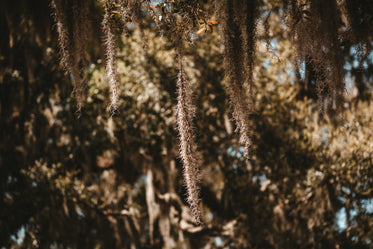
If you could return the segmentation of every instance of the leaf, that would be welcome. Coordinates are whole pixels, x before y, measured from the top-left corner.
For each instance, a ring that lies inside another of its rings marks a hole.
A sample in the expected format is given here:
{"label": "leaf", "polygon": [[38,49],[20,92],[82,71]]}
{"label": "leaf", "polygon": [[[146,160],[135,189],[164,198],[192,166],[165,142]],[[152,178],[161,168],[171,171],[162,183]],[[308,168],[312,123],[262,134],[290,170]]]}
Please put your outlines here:
{"label": "leaf", "polygon": [[209,21],[208,24],[211,25],[217,25],[219,23],[216,21]]}
{"label": "leaf", "polygon": [[200,29],[195,33],[198,35],[199,35],[204,32],[206,31],[206,27],[204,27]]}

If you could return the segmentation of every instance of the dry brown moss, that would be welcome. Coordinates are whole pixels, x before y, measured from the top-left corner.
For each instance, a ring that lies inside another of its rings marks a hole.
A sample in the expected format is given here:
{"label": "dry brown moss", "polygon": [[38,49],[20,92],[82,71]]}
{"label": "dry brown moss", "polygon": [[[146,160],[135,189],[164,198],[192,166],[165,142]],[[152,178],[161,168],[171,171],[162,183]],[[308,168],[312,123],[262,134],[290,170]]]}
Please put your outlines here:
{"label": "dry brown moss", "polygon": [[106,59],[106,65],[105,63],[106,71],[106,76],[108,80],[111,94],[111,99],[109,108],[113,115],[118,109],[118,78],[116,64],[116,48],[117,48],[114,34],[113,34],[111,21],[110,17],[111,13],[110,9],[110,5],[107,3],[105,7],[105,12],[102,24],[102,27],[104,35],[104,43]]}
{"label": "dry brown moss", "polygon": [[291,31],[290,33],[297,52],[298,60],[308,63],[312,68],[315,77],[317,93],[320,100],[322,111],[326,110],[339,110],[342,108],[344,89],[344,78],[343,59],[341,51],[341,39],[339,31],[341,24],[341,13],[335,0],[313,0],[293,1],[286,1],[288,20],[288,25]]}
{"label": "dry brown moss", "polygon": [[52,0],[51,4],[58,34],[58,40],[60,48],[61,58],[61,63],[67,72],[71,74],[74,86],[74,92],[77,102],[77,113],[80,115],[81,110],[84,99],[86,87],[86,76],[85,72],[86,60],[85,56],[87,40],[88,26],[88,2],[84,1],[72,1]]}
{"label": "dry brown moss", "polygon": [[227,0],[217,7],[222,10],[219,19],[222,23],[222,32],[223,42],[225,47],[224,52],[224,57],[225,79],[230,97],[231,104],[233,109],[233,117],[236,122],[237,131],[240,135],[240,141],[245,147],[244,153],[246,157],[249,155],[249,148],[251,144],[250,125],[249,118],[251,111],[250,99],[248,99],[249,88],[253,84],[252,80],[253,66],[255,56],[255,52],[257,12],[257,4],[256,0],[246,0],[242,1],[236,0],[233,1]]}
{"label": "dry brown moss", "polygon": [[180,157],[183,163],[184,182],[187,190],[187,200],[192,212],[194,218],[197,223],[200,223],[201,213],[199,206],[200,199],[199,196],[199,189],[198,182],[200,178],[199,170],[201,161],[197,149],[197,145],[195,141],[193,120],[195,115],[195,106],[193,103],[193,93],[191,85],[185,73],[183,63],[183,50],[182,45],[179,45],[177,51],[179,63],[179,71],[177,85],[178,102],[177,105],[177,127],[179,135],[180,147]]}

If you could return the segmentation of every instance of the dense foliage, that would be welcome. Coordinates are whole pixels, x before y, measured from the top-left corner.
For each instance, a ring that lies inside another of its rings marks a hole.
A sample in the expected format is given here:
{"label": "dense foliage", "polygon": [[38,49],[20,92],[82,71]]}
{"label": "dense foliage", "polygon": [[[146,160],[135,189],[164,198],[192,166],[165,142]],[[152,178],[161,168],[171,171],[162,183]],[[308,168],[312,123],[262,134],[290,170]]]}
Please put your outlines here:
{"label": "dense foliage", "polygon": [[[214,3],[191,1],[190,6],[182,1],[159,2],[135,1],[24,1],[17,3],[6,1],[0,3],[0,30],[2,37],[0,55],[0,247],[5,248],[373,248],[373,154],[371,88],[373,67],[372,47],[373,9],[370,1],[218,1]],[[198,190],[201,203],[190,197],[197,193],[185,187],[186,177],[197,176],[200,181],[188,183]],[[203,224],[194,219],[200,215]]]}

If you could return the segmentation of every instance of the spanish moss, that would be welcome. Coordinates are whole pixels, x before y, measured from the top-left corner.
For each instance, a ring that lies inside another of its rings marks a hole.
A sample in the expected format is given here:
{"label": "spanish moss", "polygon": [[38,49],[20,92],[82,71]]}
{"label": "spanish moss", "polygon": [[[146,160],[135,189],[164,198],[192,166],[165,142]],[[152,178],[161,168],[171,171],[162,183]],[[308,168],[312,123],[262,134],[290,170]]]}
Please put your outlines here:
{"label": "spanish moss", "polygon": [[[236,130],[240,136],[240,141],[244,146],[244,155],[248,157],[251,143],[250,126],[249,118],[251,111],[251,107],[248,98],[248,86],[253,85],[252,78],[253,63],[255,52],[255,15],[256,10],[254,1],[249,0],[245,1],[240,1],[224,1],[224,5],[219,8],[223,10],[220,18],[223,22],[223,26],[222,30],[225,48],[224,55],[225,81],[226,81],[231,103],[233,110],[233,117],[236,123]],[[247,21],[242,24],[242,19]]]}
{"label": "spanish moss", "polygon": [[87,40],[87,17],[88,5],[87,3],[75,2],[72,6],[72,10],[68,8],[67,3],[60,0],[52,0],[51,5],[56,24],[58,35],[58,39],[61,56],[61,63],[66,71],[66,72],[71,74],[74,86],[74,92],[77,103],[77,112],[79,117],[84,99],[84,91],[86,82],[84,69],[85,61],[85,48]]}
{"label": "spanish moss", "polygon": [[73,6],[73,21],[74,19],[73,27],[74,53],[76,57],[74,61],[76,65],[75,66],[78,70],[78,76],[75,82],[75,87],[74,92],[77,97],[78,101],[78,110],[80,114],[81,106],[84,100],[85,93],[86,87],[86,77],[85,73],[86,61],[85,55],[87,42],[88,24],[87,25],[88,15],[88,1],[78,1]]}
{"label": "spanish moss", "polygon": [[102,24],[104,35],[104,40],[106,60],[106,76],[108,80],[111,94],[110,100],[110,104],[109,109],[113,115],[118,109],[118,78],[116,64],[116,50],[115,37],[112,30],[110,19],[110,11],[108,2],[105,6],[105,12]]}
{"label": "spanish moss", "polygon": [[199,201],[200,203],[198,182],[200,179],[199,171],[200,159],[198,155],[196,142],[195,141],[193,119],[195,115],[195,107],[193,103],[193,94],[191,85],[187,78],[183,64],[183,56],[182,47],[177,48],[179,64],[179,72],[177,84],[178,89],[177,91],[178,95],[177,112],[177,128],[179,133],[180,147],[180,156],[183,163],[184,170],[184,180],[187,191],[187,201],[190,206],[195,222],[200,223],[201,213],[199,206]]}
{"label": "spanish moss", "polygon": [[315,81],[317,93],[321,104],[320,106],[322,111],[327,110],[332,110],[337,111],[342,107],[344,88],[344,83],[343,78],[344,72],[341,54],[341,45],[338,30],[341,24],[341,14],[337,7],[336,0],[315,0],[311,1],[291,1],[289,13],[291,18],[290,25],[292,32],[293,41],[296,45],[296,49],[299,61],[304,61],[311,66],[315,75]]}

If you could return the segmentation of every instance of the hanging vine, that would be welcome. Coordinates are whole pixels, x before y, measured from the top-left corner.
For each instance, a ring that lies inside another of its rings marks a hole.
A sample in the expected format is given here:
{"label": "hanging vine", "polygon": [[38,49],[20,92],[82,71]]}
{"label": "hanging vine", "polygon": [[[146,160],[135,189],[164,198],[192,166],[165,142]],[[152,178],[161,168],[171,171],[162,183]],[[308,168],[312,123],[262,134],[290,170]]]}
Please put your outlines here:
{"label": "hanging vine", "polygon": [[81,110],[84,99],[86,87],[86,76],[85,71],[86,59],[85,57],[87,40],[88,24],[88,10],[89,6],[87,1],[73,1],[71,4],[70,1],[52,0],[51,5],[56,25],[61,56],[61,63],[67,73],[70,73],[74,86],[74,93],[77,103],[77,114],[80,115]]}
{"label": "hanging vine", "polygon": [[111,94],[111,99],[109,108],[113,115],[118,109],[118,78],[116,66],[116,49],[115,38],[112,29],[111,18],[110,20],[111,11],[109,2],[106,2],[105,7],[105,12],[102,24],[102,28],[104,33],[104,41],[106,60],[106,76],[108,80]]}
{"label": "hanging vine", "polygon": [[341,24],[341,13],[338,9],[337,1],[333,0],[324,1],[322,0],[309,0],[305,1],[285,1],[286,3],[289,19],[288,23],[293,41],[294,45],[295,44],[299,62],[305,62],[309,63],[316,77],[315,82],[318,96],[320,100],[320,106],[322,111],[333,109],[339,111],[342,106],[344,90],[344,82],[343,80],[344,72],[341,55],[341,38],[338,32]]}
{"label": "hanging vine", "polygon": [[255,52],[255,44],[256,14],[257,10],[256,5],[256,0],[235,1],[225,0],[219,8],[223,10],[219,19],[223,22],[222,34],[225,47],[224,54],[225,82],[226,81],[231,103],[233,110],[233,117],[236,122],[237,131],[240,135],[240,141],[244,146],[244,155],[248,157],[251,143],[250,124],[249,118],[251,111],[250,99],[248,99],[249,88],[253,85],[252,77]]}
{"label": "hanging vine", "polygon": [[184,68],[183,61],[183,48],[181,43],[177,48],[177,52],[179,63],[179,71],[177,85],[178,102],[177,105],[177,127],[179,135],[180,145],[180,157],[184,166],[183,174],[184,172],[184,180],[187,191],[187,201],[190,206],[194,218],[197,223],[200,223],[201,217],[201,212],[199,206],[199,201],[200,203],[198,182],[200,179],[199,171],[200,159],[198,155],[197,146],[195,142],[193,121],[195,114],[195,107],[193,103],[193,94],[191,85],[187,78]]}

